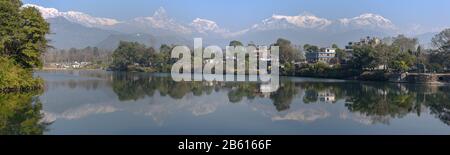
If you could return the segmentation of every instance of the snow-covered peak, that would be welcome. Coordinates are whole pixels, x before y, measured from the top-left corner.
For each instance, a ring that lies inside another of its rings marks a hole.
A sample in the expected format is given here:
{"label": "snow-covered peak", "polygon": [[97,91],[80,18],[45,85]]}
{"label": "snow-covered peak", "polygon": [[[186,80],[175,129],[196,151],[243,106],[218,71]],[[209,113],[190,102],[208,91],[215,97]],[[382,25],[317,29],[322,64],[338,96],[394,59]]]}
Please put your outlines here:
{"label": "snow-covered peak", "polygon": [[166,12],[165,8],[161,7],[159,7],[154,13],[152,17],[157,18],[168,18],[167,12]]}
{"label": "snow-covered peak", "polygon": [[163,29],[173,31],[180,33],[187,34],[192,32],[189,28],[183,25],[178,23],[173,19],[168,16],[164,8],[160,6],[160,8],[156,10],[153,16],[145,17],[138,17],[132,20],[131,22],[132,26],[134,24],[138,24],[135,26],[138,26],[145,29],[145,28],[149,28]]}
{"label": "snow-covered peak", "polygon": [[228,32],[228,30],[220,28],[216,22],[210,20],[199,18],[195,18],[190,24],[197,32],[207,34],[205,33],[211,32],[224,34],[224,33]]}
{"label": "snow-covered peak", "polygon": [[391,29],[395,29],[395,25],[388,19],[380,15],[369,13],[364,13],[366,14],[362,14],[359,16],[351,18],[344,18],[339,20],[340,23],[345,26],[351,26],[359,28],[367,27],[370,28],[376,28]]}
{"label": "snow-covered peak", "polygon": [[41,13],[43,17],[43,18],[47,19],[49,18],[53,18],[57,17],[62,16],[62,13],[57,10],[58,9],[52,8],[47,8],[40,6],[32,4],[25,4],[21,7],[27,8],[28,7],[33,7],[39,10]]}
{"label": "snow-covered peak", "polygon": [[120,23],[117,20],[108,18],[93,17],[93,16],[81,12],[71,11],[65,12],[61,12],[54,8],[47,8],[40,6],[32,4],[25,4],[21,7],[33,7],[39,10],[44,18],[47,19],[59,17],[62,17],[72,22],[81,24],[90,27],[91,27],[111,26]]}
{"label": "snow-covered peak", "polygon": [[272,19],[279,20],[286,20],[286,21],[299,27],[308,28],[323,28],[331,24],[332,22],[329,20],[312,15],[306,15],[290,16],[278,15],[274,15],[273,14]]}
{"label": "snow-covered peak", "polygon": [[297,15],[297,16],[279,15],[275,14],[271,17],[263,20],[261,24],[256,24],[251,28],[256,29],[262,30],[269,29],[276,29],[295,28],[314,28],[321,29],[326,27],[332,23],[330,20],[312,15]]}
{"label": "snow-covered peak", "polygon": [[88,26],[94,27],[99,25],[102,26],[111,26],[116,24],[120,22],[116,20],[108,18],[103,18],[93,17],[87,14],[80,12],[70,11],[65,13],[64,12],[64,17],[68,19],[69,21],[81,23]]}

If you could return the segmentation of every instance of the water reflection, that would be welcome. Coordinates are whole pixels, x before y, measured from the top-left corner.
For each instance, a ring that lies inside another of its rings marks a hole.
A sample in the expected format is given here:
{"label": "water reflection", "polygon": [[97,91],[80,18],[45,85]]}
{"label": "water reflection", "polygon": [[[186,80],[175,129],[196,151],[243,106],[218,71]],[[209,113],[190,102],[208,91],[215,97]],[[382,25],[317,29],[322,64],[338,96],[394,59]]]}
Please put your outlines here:
{"label": "water reflection", "polygon": [[36,96],[39,92],[30,92],[28,93],[18,93],[0,94],[0,135],[37,135],[42,134],[46,131],[47,127],[50,123],[45,122],[41,121],[44,115],[41,112],[42,108],[42,104]]}
{"label": "water reflection", "polygon": [[[300,78],[282,78],[280,87],[276,92],[270,93],[260,92],[260,83],[249,82],[175,82],[167,74],[126,73],[120,73],[90,71],[37,73],[47,80],[47,89],[45,94],[40,97],[44,102],[45,122],[61,122],[73,120],[80,120],[76,126],[81,129],[72,133],[85,133],[87,118],[95,118],[109,121],[120,118],[127,123],[140,128],[153,129],[142,133],[147,134],[170,133],[196,133],[196,131],[183,131],[183,128],[189,129],[208,128],[226,128],[235,130],[231,133],[243,134],[247,132],[236,130],[244,127],[259,134],[259,126],[271,131],[261,131],[261,133],[280,134],[296,133],[299,127],[316,134],[322,131],[332,134],[334,130],[343,133],[354,134],[356,129],[367,129],[366,133],[371,134],[370,127],[363,127],[348,123],[353,122],[366,125],[384,125],[383,133],[392,134],[400,128],[409,128],[419,125],[418,122],[427,120],[431,127],[425,129],[417,128],[418,132],[435,133],[449,133],[448,128],[450,121],[450,95],[448,86],[437,86],[417,85],[378,83],[366,83],[332,80],[324,80]],[[119,125],[107,129],[100,127],[101,123],[95,125],[99,128],[90,130],[102,134],[124,129]],[[136,125],[141,116],[149,117],[160,127]],[[62,128],[58,133],[66,134],[63,123],[52,127],[56,129]],[[128,129],[130,131],[121,134],[138,134],[137,130]],[[430,120],[439,120],[441,125],[432,124]],[[246,118],[241,120],[229,120],[235,117]],[[165,129],[172,132],[153,130],[157,128]],[[204,119],[195,117],[209,115]],[[231,123],[224,127],[223,121]],[[101,115],[109,115],[104,118],[97,118]],[[211,133],[205,129],[201,133]],[[287,124],[279,124],[274,122],[281,122]]]}

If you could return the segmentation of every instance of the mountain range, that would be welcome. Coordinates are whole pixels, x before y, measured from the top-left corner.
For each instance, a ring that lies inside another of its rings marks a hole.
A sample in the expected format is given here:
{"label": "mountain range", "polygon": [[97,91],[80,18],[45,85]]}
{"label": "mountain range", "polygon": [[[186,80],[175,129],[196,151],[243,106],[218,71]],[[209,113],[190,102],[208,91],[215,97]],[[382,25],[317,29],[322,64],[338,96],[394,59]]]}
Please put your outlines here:
{"label": "mountain range", "polygon": [[[158,47],[162,44],[192,45],[192,38],[197,37],[202,37],[205,45],[209,45],[213,44],[221,46],[226,46],[230,40],[238,40],[244,43],[266,44],[270,44],[275,42],[277,38],[285,38],[296,44],[313,44],[326,47],[334,43],[343,46],[350,41],[356,41],[365,36],[385,37],[399,34],[399,28],[390,20],[380,15],[371,13],[365,13],[355,17],[332,20],[305,13],[293,16],[275,14],[245,29],[234,31],[221,27],[214,21],[206,19],[198,18],[193,19],[191,23],[180,23],[170,17],[164,8],[159,8],[152,16],[146,17],[139,17],[129,20],[121,21],[109,18],[96,17],[80,12],[73,11],[61,12],[54,8],[47,8],[31,4],[26,4],[22,7],[35,7],[41,12],[43,17],[51,24],[51,30],[52,34],[48,36],[53,47],[60,48],[83,48],[87,46],[94,46],[107,49],[115,49],[121,40],[126,41],[135,41],[145,44],[149,46]],[[422,44],[428,44],[433,33],[426,33],[421,35],[417,35]]]}

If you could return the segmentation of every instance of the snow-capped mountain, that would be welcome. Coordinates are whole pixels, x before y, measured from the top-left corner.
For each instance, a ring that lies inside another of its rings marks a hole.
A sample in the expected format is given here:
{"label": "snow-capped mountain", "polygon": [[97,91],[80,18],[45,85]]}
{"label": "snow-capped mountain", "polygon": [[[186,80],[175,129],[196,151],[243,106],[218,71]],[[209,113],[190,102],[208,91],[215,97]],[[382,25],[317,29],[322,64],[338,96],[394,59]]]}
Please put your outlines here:
{"label": "snow-capped mountain", "polygon": [[197,18],[193,20],[189,25],[193,27],[194,30],[196,30],[196,32],[204,34],[211,33],[218,33],[220,34],[229,33],[229,31],[225,29],[220,28],[217,23],[211,20],[199,18]]}
{"label": "snow-capped mountain", "polygon": [[248,42],[251,41],[260,44],[269,44],[274,42],[278,38],[286,38],[297,44],[316,44],[322,46],[329,46],[334,43],[343,46],[350,41],[358,40],[362,37],[369,36],[383,37],[395,34],[396,27],[390,20],[380,15],[367,13],[356,17],[333,20],[319,17],[309,14],[301,14],[296,16],[278,15],[272,15],[272,17],[265,19],[249,28],[238,32],[231,33],[228,38],[240,40]]}
{"label": "snow-capped mountain", "polygon": [[252,29],[259,30],[263,30],[284,29],[303,28],[316,29],[321,29],[325,28],[333,22],[329,20],[312,15],[300,15],[296,16],[276,15],[272,15],[272,17],[263,20],[262,23],[253,25]]}
{"label": "snow-capped mountain", "polygon": [[348,27],[349,26],[353,28],[364,28],[381,29],[392,30],[396,29],[396,26],[388,19],[380,15],[368,13],[364,13],[366,14],[362,14],[359,16],[351,18],[347,18],[339,19],[339,24],[341,24]]}
{"label": "snow-capped mountain", "polygon": [[288,29],[307,29],[324,30],[324,31],[338,28],[353,29],[375,29],[383,31],[386,30],[395,30],[396,26],[388,19],[380,15],[367,13],[351,18],[344,18],[336,20],[331,20],[319,17],[309,14],[293,16],[279,15],[272,15],[272,17],[265,19],[260,23],[254,25],[248,30],[265,30]]}
{"label": "snow-capped mountain", "polygon": [[[161,7],[155,11],[152,16],[144,17],[138,17],[129,20],[121,21],[115,19],[107,18],[95,17],[85,13],[73,11],[62,12],[53,8],[47,8],[31,4],[26,4],[22,7],[35,7],[41,12],[45,19],[63,18],[71,22],[90,28],[95,28],[112,32],[117,32],[111,37],[103,37],[112,41],[106,41],[100,40],[96,43],[103,42],[117,42],[117,38],[122,39],[132,38],[128,35],[141,34],[147,34],[159,38],[165,38],[160,36],[175,36],[181,40],[190,40],[194,37],[202,37],[206,44],[216,44],[223,45],[232,40],[240,40],[245,43],[250,42],[265,44],[273,43],[277,38],[286,38],[297,44],[317,44],[323,46],[328,46],[333,43],[337,43],[342,45],[354,40],[358,40],[366,35],[381,37],[398,34],[398,27],[390,20],[381,15],[370,13],[362,14],[354,17],[337,19],[328,19],[310,14],[288,15],[275,14],[261,21],[241,30],[230,30],[221,26],[215,21],[198,17],[194,19],[189,23],[180,23],[175,19],[170,17],[165,9]],[[59,23],[57,22],[52,24],[57,28]],[[70,45],[81,45],[79,44],[71,43]],[[56,37],[63,34],[55,34]],[[80,33],[78,28],[75,32]],[[73,40],[84,40],[82,38]],[[71,31],[69,28],[64,31]],[[160,42],[154,40],[152,42]],[[57,43],[60,45],[65,43]]]}
{"label": "snow-capped mountain", "polygon": [[47,8],[40,6],[32,4],[26,4],[22,6],[25,7],[33,7],[39,10],[44,18],[47,19],[62,17],[68,20],[69,21],[83,25],[89,27],[96,27],[111,26],[120,23],[120,22],[114,19],[106,18],[94,17],[84,13],[75,11],[61,12],[54,8]]}
{"label": "snow-capped mountain", "polygon": [[166,10],[162,7],[160,7],[160,8],[156,10],[152,16],[146,17],[138,17],[128,21],[125,21],[121,23],[111,27],[113,29],[118,29],[125,32],[140,33],[140,32],[153,33],[159,33],[155,31],[165,31],[172,32],[175,34],[188,34],[192,33],[192,31],[189,27],[179,23],[177,23],[175,19],[171,18],[167,15]]}

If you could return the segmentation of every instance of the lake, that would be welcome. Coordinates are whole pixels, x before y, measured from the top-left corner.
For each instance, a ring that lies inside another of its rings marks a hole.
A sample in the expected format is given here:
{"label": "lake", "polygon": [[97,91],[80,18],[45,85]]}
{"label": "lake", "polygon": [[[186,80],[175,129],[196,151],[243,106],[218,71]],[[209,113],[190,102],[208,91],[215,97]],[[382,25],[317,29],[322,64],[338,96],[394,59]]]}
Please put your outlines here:
{"label": "lake", "polygon": [[193,134],[208,135],[212,134],[227,135],[259,134],[266,135],[318,135],[341,134],[348,135],[409,134],[450,134],[450,86],[365,82],[292,77],[280,77],[280,89],[272,93],[262,93],[259,88],[260,84],[252,82],[176,82],[167,74],[133,73],[78,70],[74,71],[41,71],[34,74],[44,79],[46,88],[41,92],[35,92],[16,94],[0,94],[0,134],[19,134],[74,135],[85,134],[118,135],[176,135]]}

